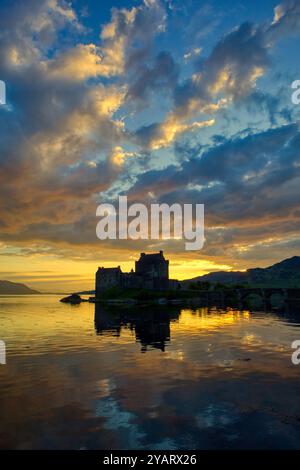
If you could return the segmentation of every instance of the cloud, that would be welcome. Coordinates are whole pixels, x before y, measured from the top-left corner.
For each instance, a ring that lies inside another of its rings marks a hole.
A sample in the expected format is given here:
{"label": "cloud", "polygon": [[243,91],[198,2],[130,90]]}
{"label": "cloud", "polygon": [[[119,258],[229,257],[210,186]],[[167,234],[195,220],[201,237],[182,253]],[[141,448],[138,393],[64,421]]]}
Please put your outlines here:
{"label": "cloud", "polygon": [[256,81],[264,72],[269,63],[268,53],[267,48],[262,31],[257,27],[249,23],[244,23],[220,40],[211,53],[206,59],[199,60],[196,70],[193,76],[177,87],[174,94],[174,111],[177,115],[189,117],[197,112],[208,112],[211,106],[221,99],[228,101],[236,100],[240,97],[250,92],[255,85]]}
{"label": "cloud", "polygon": [[201,55],[202,49],[201,47],[198,47],[191,50],[191,51],[184,54],[184,60],[187,61],[192,59],[193,57]]}
{"label": "cloud", "polygon": [[141,66],[138,76],[130,86],[126,97],[128,102],[132,101],[144,101],[150,92],[160,92],[166,89],[170,94],[177,84],[179,73],[179,66],[174,61],[171,55],[166,52],[160,52],[155,59],[153,67],[148,67],[147,65]]}
{"label": "cloud", "polygon": [[122,166],[125,162],[127,158],[136,156],[134,152],[128,152],[124,151],[122,147],[118,146],[116,146],[113,150],[110,158],[112,163],[117,166]]}
{"label": "cloud", "polygon": [[[228,190],[247,186],[255,188],[258,183],[266,182],[272,179],[282,183],[297,173],[298,158],[296,150],[299,138],[299,128],[297,124],[291,124],[258,133],[229,139],[219,145],[212,146],[200,154],[191,156],[188,160],[184,160],[180,166],[171,166],[163,170],[152,170],[141,175],[132,192],[142,190],[146,193],[152,191],[159,196],[172,190],[177,190],[190,184],[202,185],[205,191],[219,191],[220,184],[229,185]],[[214,182],[216,186],[206,187]],[[291,175],[288,170],[293,171]]]}
{"label": "cloud", "polygon": [[157,150],[164,147],[167,147],[175,141],[183,133],[211,126],[215,123],[213,119],[205,121],[196,121],[189,124],[182,123],[174,116],[170,115],[166,120],[166,121],[160,124],[155,124],[145,127],[139,129],[136,134],[137,142],[141,144],[143,148],[145,147],[153,150]]}
{"label": "cloud", "polygon": [[[103,55],[102,68],[106,67],[106,75],[111,75],[122,74],[130,67],[131,69],[136,68],[141,64],[141,58],[146,56],[150,50],[153,38],[157,33],[162,32],[165,28],[166,15],[160,1],[144,1],[144,4],[134,7],[130,10],[124,8],[120,9],[112,8],[112,20],[102,28],[101,37],[103,41],[102,54]],[[137,52],[136,43],[139,44],[138,51],[143,51],[142,56]]]}
{"label": "cloud", "polygon": [[[130,200],[143,200],[149,202],[165,202],[171,204],[175,202],[188,203],[204,203],[206,208],[206,229],[208,233],[207,249],[210,254],[218,246],[220,250],[228,253],[233,247],[264,239],[274,236],[285,239],[296,235],[299,225],[299,217],[297,188],[300,182],[300,164],[298,150],[300,136],[298,124],[290,124],[258,133],[239,136],[204,150],[198,155],[191,155],[178,166],[170,166],[161,170],[151,170],[141,175],[130,191]],[[223,235],[214,239],[209,229],[214,227],[223,227],[213,232]],[[202,252],[205,256],[206,248]]]}
{"label": "cloud", "polygon": [[[275,9],[275,18],[270,25],[257,25],[247,22],[242,24],[223,37],[216,45],[208,57],[201,57],[196,63],[196,68],[192,76],[173,87],[173,109],[166,118],[165,122],[154,124],[137,130],[137,135],[139,139],[144,135],[149,136],[153,131],[155,136],[160,133],[164,134],[164,130],[168,128],[171,114],[171,122],[179,126],[200,114],[214,114],[233,103],[239,103],[247,99],[250,104],[249,96],[252,96],[252,104],[256,104],[259,93],[255,88],[257,81],[271,66],[270,52],[274,42],[280,40],[283,36],[294,33],[300,24],[299,17],[299,4],[295,1],[288,1],[283,3]],[[266,94],[262,96],[261,106],[265,105],[272,123],[275,124],[274,110],[277,103]],[[157,147],[156,137],[153,144],[146,139],[146,145]],[[286,110],[281,110],[281,116],[290,118]],[[174,139],[170,137],[169,144],[173,143]],[[166,144],[167,139],[163,139]]]}
{"label": "cloud", "polygon": [[47,72],[53,79],[64,79],[70,81],[77,80],[81,81],[101,75],[108,76],[118,70],[118,66],[115,59],[114,67],[102,62],[103,60],[100,48],[93,44],[79,44],[79,45],[60,55],[54,60],[47,64]]}
{"label": "cloud", "polygon": [[275,41],[279,38],[293,34],[298,33],[300,25],[300,3],[296,0],[284,0],[274,8],[274,16],[273,21],[269,28],[268,27],[267,33],[269,40]]}
{"label": "cloud", "polygon": [[33,63],[41,57],[41,51],[47,51],[54,43],[57,39],[58,32],[68,27],[71,31],[81,31],[84,29],[80,23],[74,10],[67,2],[56,0],[28,0],[28,1],[1,7],[0,28],[1,32],[0,53],[1,67],[12,69],[26,66]]}
{"label": "cloud", "polygon": [[[95,207],[99,193],[105,192],[120,176],[128,158],[136,155],[134,151],[123,150],[127,137],[123,121],[115,116],[125,100],[127,88],[122,82],[112,83],[88,82],[92,78],[123,74],[128,63],[138,66],[135,54],[135,42],[146,48],[150,45],[155,33],[163,30],[164,16],[159,2],[146,3],[131,9],[113,10],[111,22],[102,29],[100,45],[79,43],[76,34],[84,30],[71,6],[64,1],[46,0],[39,2],[32,0],[26,6],[4,10],[1,17],[0,50],[1,76],[8,84],[10,108],[6,110],[0,109],[0,135],[1,139],[0,174],[0,204],[2,239],[20,240],[47,240],[54,242],[62,242],[65,236],[66,243],[75,243],[74,223],[82,226],[84,220],[89,219],[81,233],[86,233],[89,241],[94,241]],[[61,43],[60,31],[66,28],[72,28],[76,45],[66,48]],[[162,67],[166,59],[162,56],[157,58],[157,64]]]}
{"label": "cloud", "polygon": [[[194,130],[195,126],[186,124],[200,114],[211,115],[246,96],[254,89],[257,79],[262,75],[269,64],[268,47],[262,29],[249,23],[244,23],[220,40],[207,58],[199,60],[195,71],[192,76],[181,83],[173,84],[173,109],[166,117],[165,121],[138,129],[136,135],[140,143],[143,144],[143,137],[146,136],[145,145],[154,149],[172,144],[176,138],[181,132],[175,129]],[[209,125],[214,123],[213,118],[205,121]],[[143,90],[148,89],[144,85]],[[153,134],[153,142],[150,141]]]}
{"label": "cloud", "polygon": [[[70,24],[76,31],[81,30],[75,13],[67,3],[53,1],[31,2],[27,9],[22,5],[20,10],[12,8],[3,14],[12,29],[3,28],[0,33],[0,53],[1,73],[8,86],[9,109],[0,109],[0,124],[1,152],[0,161],[1,225],[9,233],[24,230],[25,225],[40,223],[51,217],[54,224],[67,219],[72,220],[79,219],[97,193],[106,190],[119,175],[120,167],[111,158],[111,152],[124,137],[124,124],[113,116],[123,102],[126,91],[122,86],[94,83],[90,85],[76,77],[76,71],[81,70],[81,78],[90,76],[74,59],[73,68],[65,63],[55,71],[53,67],[53,59],[47,55],[51,37],[51,44],[54,49],[60,30]],[[47,41],[39,41],[39,35],[44,35],[51,30],[51,35],[47,33]]]}
{"label": "cloud", "polygon": [[[99,44],[78,44],[58,52],[53,59],[45,61],[43,64],[47,71],[50,77],[71,81],[83,81],[89,78],[100,77],[110,77],[124,75],[130,65],[131,69],[137,58],[135,47],[135,43],[139,41],[139,49],[149,50],[152,40],[156,33],[163,30],[164,26],[164,17],[162,8],[159,2],[154,2],[148,3],[146,2],[142,5],[128,9],[112,9],[112,20],[102,27]],[[76,21],[76,16],[72,9],[66,10],[56,2],[52,1],[55,5],[55,10],[69,20]]]}

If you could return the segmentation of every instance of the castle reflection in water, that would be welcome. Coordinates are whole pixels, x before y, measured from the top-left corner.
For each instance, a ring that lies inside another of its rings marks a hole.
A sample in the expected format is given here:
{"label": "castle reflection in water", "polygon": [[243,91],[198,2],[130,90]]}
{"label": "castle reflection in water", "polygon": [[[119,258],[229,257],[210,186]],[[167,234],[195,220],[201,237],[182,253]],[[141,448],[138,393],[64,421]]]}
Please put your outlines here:
{"label": "castle reflection in water", "polygon": [[114,336],[120,336],[123,328],[134,331],[136,339],[141,345],[141,352],[146,352],[148,347],[157,349],[164,351],[167,343],[170,341],[170,321],[177,321],[180,315],[180,309],[176,307],[170,308],[159,307],[159,309],[143,308],[143,310],[137,308],[128,310],[126,309],[112,309],[96,303],[95,306],[95,330],[98,335],[108,334]]}

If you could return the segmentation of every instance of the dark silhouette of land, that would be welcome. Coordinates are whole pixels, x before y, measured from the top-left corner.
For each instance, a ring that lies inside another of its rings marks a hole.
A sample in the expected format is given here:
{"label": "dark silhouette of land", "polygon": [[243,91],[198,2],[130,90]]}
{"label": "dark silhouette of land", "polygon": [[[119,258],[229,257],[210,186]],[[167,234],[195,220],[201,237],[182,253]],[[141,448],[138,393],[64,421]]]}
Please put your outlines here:
{"label": "dark silhouette of land", "polygon": [[181,281],[182,288],[190,287],[204,283],[232,285],[237,284],[252,287],[267,287],[290,288],[300,288],[300,256],[294,256],[294,257],[287,259],[266,268],[255,268],[249,269],[244,272],[234,271],[219,271],[196,277],[192,279]]}
{"label": "dark silhouette of land", "polygon": [[4,280],[0,280],[0,294],[3,295],[15,295],[34,294],[38,294],[41,293],[37,291],[30,288],[24,284],[20,283],[16,283]]}
{"label": "dark silhouette of land", "polygon": [[[179,281],[182,290],[219,290],[223,288],[280,288],[300,288],[300,256],[295,256],[284,260],[266,268],[253,268],[249,269],[244,272],[238,271],[218,271],[210,273],[190,279]],[[83,295],[94,295],[96,290],[89,290],[76,293]]]}

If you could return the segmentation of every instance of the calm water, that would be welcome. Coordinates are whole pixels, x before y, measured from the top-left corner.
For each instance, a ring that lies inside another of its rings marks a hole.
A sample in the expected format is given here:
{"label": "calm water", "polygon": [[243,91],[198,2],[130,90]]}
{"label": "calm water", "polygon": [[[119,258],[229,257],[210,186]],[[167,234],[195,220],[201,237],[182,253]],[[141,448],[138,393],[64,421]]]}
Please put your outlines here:
{"label": "calm water", "polygon": [[156,307],[148,310],[101,309],[87,303],[76,306],[59,303],[57,296],[24,296],[16,298],[1,296],[0,301],[0,338],[7,343],[7,365],[0,365],[0,448],[24,449],[181,449],[248,448],[300,448],[300,367],[291,364],[291,341],[300,338],[300,316],[258,313],[245,311]]}

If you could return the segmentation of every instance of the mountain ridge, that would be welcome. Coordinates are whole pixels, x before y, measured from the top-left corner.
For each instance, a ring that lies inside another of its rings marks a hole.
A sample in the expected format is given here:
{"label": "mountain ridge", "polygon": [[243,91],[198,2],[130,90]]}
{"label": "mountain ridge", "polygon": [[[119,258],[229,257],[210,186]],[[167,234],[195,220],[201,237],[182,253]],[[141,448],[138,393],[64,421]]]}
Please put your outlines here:
{"label": "mountain ridge", "polygon": [[17,283],[5,280],[0,280],[0,295],[14,295],[35,294],[39,294],[40,292],[30,288],[26,285],[22,283]]}
{"label": "mountain ridge", "polygon": [[278,287],[277,283],[282,287],[300,287],[300,256],[293,256],[293,257],[285,259],[265,268],[251,268],[245,271],[219,271],[213,272],[182,281],[181,282],[184,287],[189,283],[205,282],[231,284],[246,284]]}

